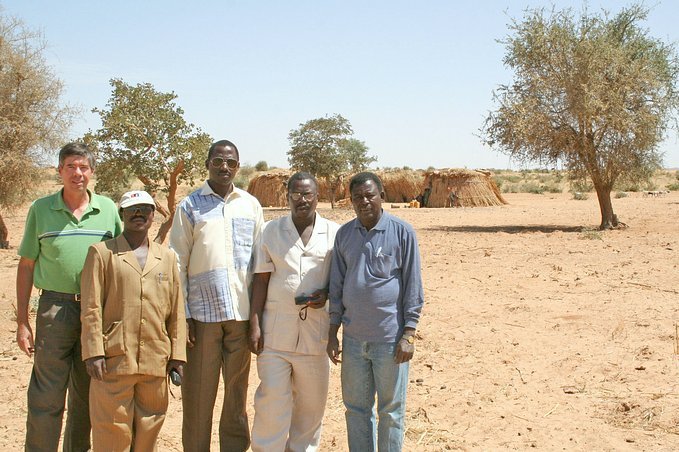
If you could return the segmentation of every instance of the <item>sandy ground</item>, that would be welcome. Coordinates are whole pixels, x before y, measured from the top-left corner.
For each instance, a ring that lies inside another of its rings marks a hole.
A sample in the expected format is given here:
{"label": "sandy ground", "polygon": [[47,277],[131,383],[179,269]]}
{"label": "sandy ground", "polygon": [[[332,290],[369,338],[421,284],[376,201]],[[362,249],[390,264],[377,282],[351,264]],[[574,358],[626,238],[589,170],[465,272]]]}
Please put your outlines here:
{"label": "sandy ground", "polygon": [[[679,300],[679,192],[647,199],[638,194],[614,200],[614,209],[630,228],[602,233],[593,231],[600,221],[596,195],[585,201],[573,201],[568,194],[547,195],[507,194],[508,206],[470,209],[389,209],[416,227],[422,255],[426,302],[418,334],[417,350],[410,369],[405,451],[474,450],[679,450],[679,377],[676,341],[677,304]],[[0,251],[0,377],[1,381],[0,450],[21,450],[24,433],[27,385],[32,362],[16,347],[13,305],[18,244],[26,210],[6,216],[14,249]],[[338,369],[333,367],[322,441],[322,450],[347,450]],[[181,404],[179,391],[175,390],[160,441],[160,451],[181,451]],[[352,211],[321,209],[321,214],[342,223],[353,217]],[[250,390],[250,402],[258,381],[253,360]],[[283,215],[285,210],[267,211],[267,218]]]}

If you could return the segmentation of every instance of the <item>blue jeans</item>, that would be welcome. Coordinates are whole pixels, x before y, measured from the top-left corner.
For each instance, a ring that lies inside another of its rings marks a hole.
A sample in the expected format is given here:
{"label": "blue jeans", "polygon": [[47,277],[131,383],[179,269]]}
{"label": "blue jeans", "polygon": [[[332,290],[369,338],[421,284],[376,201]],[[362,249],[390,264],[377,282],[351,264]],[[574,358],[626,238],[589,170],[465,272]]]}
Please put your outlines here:
{"label": "blue jeans", "polygon": [[342,389],[350,451],[369,452],[376,450],[375,443],[376,431],[374,405],[377,394],[377,411],[379,418],[377,433],[377,449],[381,452],[401,451],[403,441],[406,392],[407,387],[409,363],[396,364],[394,360],[396,343],[363,342],[344,336],[343,340],[341,373]]}

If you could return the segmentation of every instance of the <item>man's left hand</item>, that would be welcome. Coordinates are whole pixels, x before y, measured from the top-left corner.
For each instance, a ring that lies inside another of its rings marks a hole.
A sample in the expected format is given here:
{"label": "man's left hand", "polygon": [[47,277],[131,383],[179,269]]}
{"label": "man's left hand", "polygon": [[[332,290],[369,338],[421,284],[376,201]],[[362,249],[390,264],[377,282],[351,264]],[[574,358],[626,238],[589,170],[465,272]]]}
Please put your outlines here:
{"label": "man's left hand", "polygon": [[409,343],[405,334],[398,342],[396,346],[395,358],[395,362],[399,364],[401,363],[408,362],[413,357],[415,349],[414,343]]}
{"label": "man's left hand", "polygon": [[166,368],[166,372],[169,376],[170,370],[175,369],[180,376],[183,377],[183,369],[184,363],[183,361],[175,360],[169,360],[167,365]]}

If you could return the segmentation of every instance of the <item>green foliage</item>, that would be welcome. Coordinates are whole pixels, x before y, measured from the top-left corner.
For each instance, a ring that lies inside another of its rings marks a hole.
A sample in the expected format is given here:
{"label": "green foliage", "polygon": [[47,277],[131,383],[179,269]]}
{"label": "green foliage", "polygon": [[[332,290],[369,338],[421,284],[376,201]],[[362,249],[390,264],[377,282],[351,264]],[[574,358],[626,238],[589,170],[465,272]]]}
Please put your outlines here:
{"label": "green foliage", "polygon": [[658,166],[662,158],[656,147],[664,137],[671,119],[676,116],[679,100],[678,78],[679,61],[674,47],[653,38],[638,23],[646,19],[648,10],[639,4],[620,10],[617,15],[591,14],[585,6],[579,16],[569,9],[548,13],[542,8],[527,10],[522,21],[514,20],[509,26],[511,34],[503,41],[506,47],[504,62],[514,73],[514,81],[499,87],[494,96],[499,108],[488,115],[482,130],[485,143],[521,162],[532,161],[554,165],[562,161],[573,179],[590,178],[602,198],[602,228],[617,224],[610,200],[610,192],[617,180],[625,179],[629,182],[646,181]]}
{"label": "green foliage", "polygon": [[[306,171],[320,178],[325,178],[329,186],[333,187],[339,182],[339,178],[350,170],[359,172],[376,159],[367,155],[367,148],[363,142],[352,138],[353,130],[349,121],[338,114],[328,117],[316,118],[299,125],[298,129],[292,130],[289,134],[290,149],[287,153],[289,162],[293,170]],[[331,204],[333,200],[334,190],[331,190]]]}
{"label": "green foliage", "polygon": [[255,170],[259,172],[267,171],[269,168],[267,162],[262,160],[262,161],[257,162],[255,166]]}
{"label": "green foliage", "polygon": [[671,191],[679,191],[679,182],[675,183],[673,183],[666,185],[666,188]]}
{"label": "green foliage", "polygon": [[100,162],[97,169],[97,191],[115,194],[129,187],[131,179],[136,177],[153,196],[159,191],[167,193],[167,208],[158,210],[168,217],[160,230],[157,240],[163,241],[174,213],[176,202],[175,196],[178,185],[184,183],[193,186],[196,178],[204,173],[206,153],[212,138],[183,118],[184,111],[174,102],[177,96],[174,92],[166,93],[159,92],[149,83],[129,85],[119,79],[111,79],[110,84],[114,88],[105,109],[93,108],[93,112],[99,114],[102,124],[101,128],[87,134],[84,139],[95,148]]}

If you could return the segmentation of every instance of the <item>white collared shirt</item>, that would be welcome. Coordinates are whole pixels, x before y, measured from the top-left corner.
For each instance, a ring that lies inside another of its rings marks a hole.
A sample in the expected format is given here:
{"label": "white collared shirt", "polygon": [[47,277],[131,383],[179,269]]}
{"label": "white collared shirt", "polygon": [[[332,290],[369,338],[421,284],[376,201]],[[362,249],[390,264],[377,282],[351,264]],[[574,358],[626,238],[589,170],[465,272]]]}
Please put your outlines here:
{"label": "white collared shirt", "polygon": [[339,225],[323,218],[317,212],[313,232],[306,246],[303,244],[290,215],[268,222],[265,226],[256,249],[256,260],[255,273],[271,273],[263,316],[264,347],[284,351],[308,354],[321,354],[325,353],[329,323],[327,309],[307,309],[306,320],[300,318],[299,313],[302,306],[296,305],[294,298],[301,295],[310,295],[317,290],[328,288],[332,248]]}
{"label": "white collared shirt", "polygon": [[234,186],[232,192],[225,198],[218,196],[205,181],[203,186],[186,197],[177,207],[170,236],[170,246],[178,255],[180,274],[186,302],[186,317],[209,323],[231,320],[245,321],[249,319],[250,304],[249,287],[251,282],[253,265],[253,246],[261,232],[264,223],[261,205],[252,195]]}

